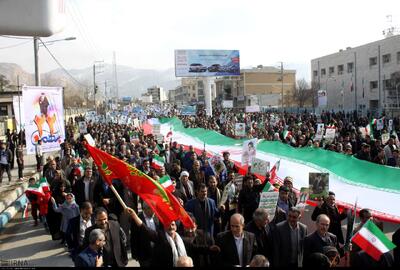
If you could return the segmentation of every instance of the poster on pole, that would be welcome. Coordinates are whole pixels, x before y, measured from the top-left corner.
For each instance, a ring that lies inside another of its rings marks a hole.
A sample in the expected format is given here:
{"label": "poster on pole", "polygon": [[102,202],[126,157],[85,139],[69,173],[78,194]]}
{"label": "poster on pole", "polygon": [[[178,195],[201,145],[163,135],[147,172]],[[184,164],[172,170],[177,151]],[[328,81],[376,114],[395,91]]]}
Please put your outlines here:
{"label": "poster on pole", "polygon": [[262,192],[260,196],[260,199],[259,208],[263,208],[267,210],[269,220],[272,221],[275,215],[277,204],[279,196],[279,192],[269,191],[271,192]]}
{"label": "poster on pole", "polygon": [[221,172],[226,171],[226,167],[221,156],[217,155],[213,155],[212,157],[208,159],[209,164],[213,171],[215,175],[219,176]]}
{"label": "poster on pole", "polygon": [[197,77],[230,76],[236,76],[240,75],[240,56],[238,50],[183,50],[175,50],[175,77]]}
{"label": "poster on pole", "polygon": [[35,154],[35,148],[39,139],[42,139],[42,149],[44,153],[60,150],[60,145],[65,139],[63,97],[63,87],[47,87],[25,86],[22,88],[25,110],[25,126],[26,146],[28,154]]}
{"label": "poster on pole", "polygon": [[319,107],[323,107],[327,106],[327,94],[326,90],[318,90],[318,105]]}
{"label": "poster on pole", "polygon": [[246,136],[245,123],[236,123],[235,126],[235,136],[241,137],[245,137]]}
{"label": "poster on pole", "polygon": [[335,137],[336,129],[334,128],[327,128],[325,131],[325,137],[326,141],[331,142],[335,139]]}
{"label": "poster on pole", "polygon": [[315,137],[315,139],[320,141],[321,140],[322,140],[324,132],[324,124],[322,123],[318,123],[317,126],[317,131]]}
{"label": "poster on pole", "polygon": [[87,132],[87,127],[86,122],[82,121],[80,122],[78,122],[79,130],[80,134],[86,134]]}
{"label": "poster on pole", "polygon": [[309,187],[310,193],[309,197],[311,200],[315,200],[326,197],[328,195],[329,189],[329,173],[309,173]]}
{"label": "poster on pole", "polygon": [[222,108],[233,108],[233,100],[223,100],[222,103]]}
{"label": "poster on pole", "polygon": [[382,143],[384,146],[386,144],[390,137],[389,133],[385,133],[381,135]]}
{"label": "poster on pole", "polygon": [[260,176],[265,176],[268,171],[269,173],[270,167],[270,162],[266,161],[256,158],[254,158],[252,163],[251,166],[251,172],[255,174],[262,175]]}
{"label": "poster on pole", "polygon": [[243,143],[242,156],[242,165],[250,165],[255,157],[256,157],[256,152],[257,138],[255,138],[253,139],[244,141]]}
{"label": "poster on pole", "polygon": [[13,106],[16,124],[16,129],[18,134],[20,131],[20,130],[25,128],[24,115],[24,108],[23,97],[19,95],[17,96],[13,96]]}

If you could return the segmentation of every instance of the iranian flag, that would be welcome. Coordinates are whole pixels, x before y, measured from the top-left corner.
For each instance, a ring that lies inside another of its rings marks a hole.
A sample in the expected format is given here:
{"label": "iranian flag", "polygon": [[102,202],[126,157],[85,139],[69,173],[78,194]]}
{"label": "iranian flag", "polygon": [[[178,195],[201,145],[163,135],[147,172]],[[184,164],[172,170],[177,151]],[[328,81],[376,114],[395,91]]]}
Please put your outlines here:
{"label": "iranian flag", "polygon": [[28,193],[34,194],[38,196],[45,196],[45,195],[44,191],[48,191],[49,190],[49,186],[45,177],[43,177],[36,183],[32,185],[29,185],[26,191],[25,192],[26,194],[30,194]]}
{"label": "iranian flag", "polygon": [[277,171],[279,171],[280,164],[280,160],[278,160],[270,171],[270,183],[274,184],[277,180]]}
{"label": "iranian flag", "polygon": [[172,183],[172,182],[171,178],[167,175],[163,176],[163,177],[159,179],[159,182],[165,189],[171,191],[169,192],[173,192],[175,189]]}
{"label": "iranian flag", "polygon": [[152,167],[156,169],[157,170],[161,168],[162,167],[164,167],[165,162],[165,158],[158,155],[155,155],[152,160]]}
{"label": "iranian flag", "polygon": [[396,247],[377,226],[372,222],[374,221],[370,220],[365,223],[363,227],[353,237],[351,241],[355,243],[369,255],[378,262],[382,254],[388,252]]}
{"label": "iranian flag", "polygon": [[285,130],[284,129],[283,136],[284,140],[285,139],[290,135],[292,135],[291,131]]}
{"label": "iranian flag", "polygon": [[263,192],[267,192],[274,191],[276,190],[273,185],[272,185],[270,181],[268,181],[264,187],[262,191]]}

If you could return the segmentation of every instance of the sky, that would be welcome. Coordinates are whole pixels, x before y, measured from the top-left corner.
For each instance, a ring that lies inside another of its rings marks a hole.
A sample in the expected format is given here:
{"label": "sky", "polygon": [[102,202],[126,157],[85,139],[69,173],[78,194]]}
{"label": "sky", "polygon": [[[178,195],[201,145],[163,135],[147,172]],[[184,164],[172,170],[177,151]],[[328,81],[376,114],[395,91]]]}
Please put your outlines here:
{"label": "sky", "polygon": [[[332,1],[320,0],[281,0],[277,1],[257,0],[204,0],[200,1],[184,0],[148,0],[144,1],[130,0],[64,0],[66,4],[66,24],[63,31],[41,40],[47,41],[74,36],[77,40],[58,42],[48,47],[66,69],[86,68],[93,65],[94,61],[103,60],[107,63],[112,63],[112,55],[115,50],[117,64],[138,68],[163,70],[174,67],[174,49],[240,49],[241,67],[246,68],[259,65],[279,67],[281,60],[285,68],[297,70],[297,79],[304,78],[310,82],[310,64],[312,59],[337,52],[341,49],[358,46],[384,38],[382,31],[391,26],[400,27],[400,0],[363,1],[341,0]],[[19,44],[26,41],[0,37],[0,62],[8,62],[17,63],[29,72],[34,72],[33,46],[31,41],[11,49],[5,47]],[[42,47],[39,51],[40,71],[46,72],[59,67]]]}

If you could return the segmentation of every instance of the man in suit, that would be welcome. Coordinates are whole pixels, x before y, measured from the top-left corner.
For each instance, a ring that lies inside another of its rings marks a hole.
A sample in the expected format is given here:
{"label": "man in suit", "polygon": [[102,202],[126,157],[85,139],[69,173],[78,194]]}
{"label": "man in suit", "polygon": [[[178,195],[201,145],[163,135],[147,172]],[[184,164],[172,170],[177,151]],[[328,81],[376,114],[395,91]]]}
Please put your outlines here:
{"label": "man in suit", "polygon": [[82,245],[83,247],[83,241],[85,234],[85,230],[90,227],[95,223],[94,219],[92,216],[93,212],[93,208],[91,202],[83,202],[80,207],[80,215],[70,220],[67,228],[66,235],[66,240],[68,245],[69,251],[70,249],[72,259],[74,260],[75,256],[79,254],[83,250]]}
{"label": "man in suit", "polygon": [[220,248],[221,252],[217,255],[217,264],[222,267],[230,267],[237,266],[244,267],[248,265],[253,257],[253,256],[257,254],[257,242],[253,233],[248,232],[244,231],[244,217],[240,214],[235,214],[231,215],[230,222],[230,230],[218,234],[216,241],[216,245]]}
{"label": "man in suit", "polygon": [[307,234],[307,226],[299,222],[300,216],[301,218],[301,213],[299,209],[295,207],[290,207],[288,215],[288,219],[284,221],[277,224],[273,234],[273,241],[274,245],[273,254],[273,267],[288,267],[293,268],[302,267],[303,255],[303,241]]}
{"label": "man in suit", "polygon": [[117,267],[124,267],[128,262],[126,246],[126,236],[122,229],[117,221],[111,220],[108,219],[107,211],[104,208],[100,207],[96,210],[95,216],[96,220],[94,225],[86,229],[83,244],[84,249],[89,246],[89,236],[91,232],[95,229],[101,229],[104,233],[106,237],[106,242],[103,248],[103,254],[104,266]]}
{"label": "man in suit", "polygon": [[197,221],[198,228],[208,234],[208,236],[212,237],[214,228],[214,220],[219,214],[219,209],[217,209],[216,205],[213,199],[207,197],[207,188],[204,183],[199,185],[199,189],[197,193],[197,198],[188,201],[185,205],[185,210],[193,214]]}
{"label": "man in suit", "polygon": [[303,261],[305,262],[311,254],[316,253],[323,253],[323,247],[328,246],[336,247],[339,253],[343,252],[339,246],[337,241],[337,237],[333,234],[328,232],[328,229],[330,224],[330,220],[328,216],[324,214],[320,214],[316,219],[316,226],[317,228],[315,232],[308,235],[304,238],[304,252]]}
{"label": "man in suit", "polygon": [[79,254],[76,258],[75,263],[75,267],[103,267],[103,261],[102,250],[104,245],[106,241],[105,235],[101,229],[95,229],[90,232],[89,237],[89,246]]}
{"label": "man in suit", "polygon": [[248,223],[245,228],[245,231],[255,234],[258,250],[258,254],[264,255],[270,262],[272,259],[272,249],[273,251],[271,229],[269,225],[268,212],[265,208],[257,208],[254,212],[253,216],[253,220]]}
{"label": "man in suit", "polygon": [[[140,227],[131,219],[131,238],[130,236],[132,258],[137,259],[141,267],[150,267],[152,264],[152,260],[154,260],[154,248],[155,244],[147,235],[143,233]],[[143,203],[143,212],[138,215],[138,216],[147,227],[154,232],[163,230],[162,225],[156,217],[154,213],[150,207],[145,203]]]}
{"label": "man in suit", "polygon": [[182,171],[180,175],[180,185],[176,187],[180,192],[181,196],[181,198],[184,204],[193,198],[195,194],[194,193],[194,189],[193,182],[189,180],[189,173],[186,171]]}
{"label": "man in suit", "polygon": [[81,206],[83,202],[88,201],[94,204],[94,196],[95,180],[93,176],[93,174],[92,167],[86,166],[84,176],[78,180],[76,182],[73,188],[73,192],[75,196],[77,204]]}

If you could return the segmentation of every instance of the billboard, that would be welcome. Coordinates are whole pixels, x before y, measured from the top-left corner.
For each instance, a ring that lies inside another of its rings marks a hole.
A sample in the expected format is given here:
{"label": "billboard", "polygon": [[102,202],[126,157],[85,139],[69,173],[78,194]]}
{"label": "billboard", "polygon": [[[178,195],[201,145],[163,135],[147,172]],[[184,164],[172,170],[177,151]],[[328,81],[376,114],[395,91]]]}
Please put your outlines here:
{"label": "billboard", "polygon": [[41,87],[25,86],[22,88],[25,111],[25,126],[26,146],[28,154],[35,154],[35,148],[39,139],[42,139],[42,149],[44,153],[60,150],[60,144],[64,142],[65,138],[63,99],[63,87]]}
{"label": "billboard", "polygon": [[236,76],[240,75],[240,58],[238,50],[175,50],[175,77],[191,77],[226,76]]}

